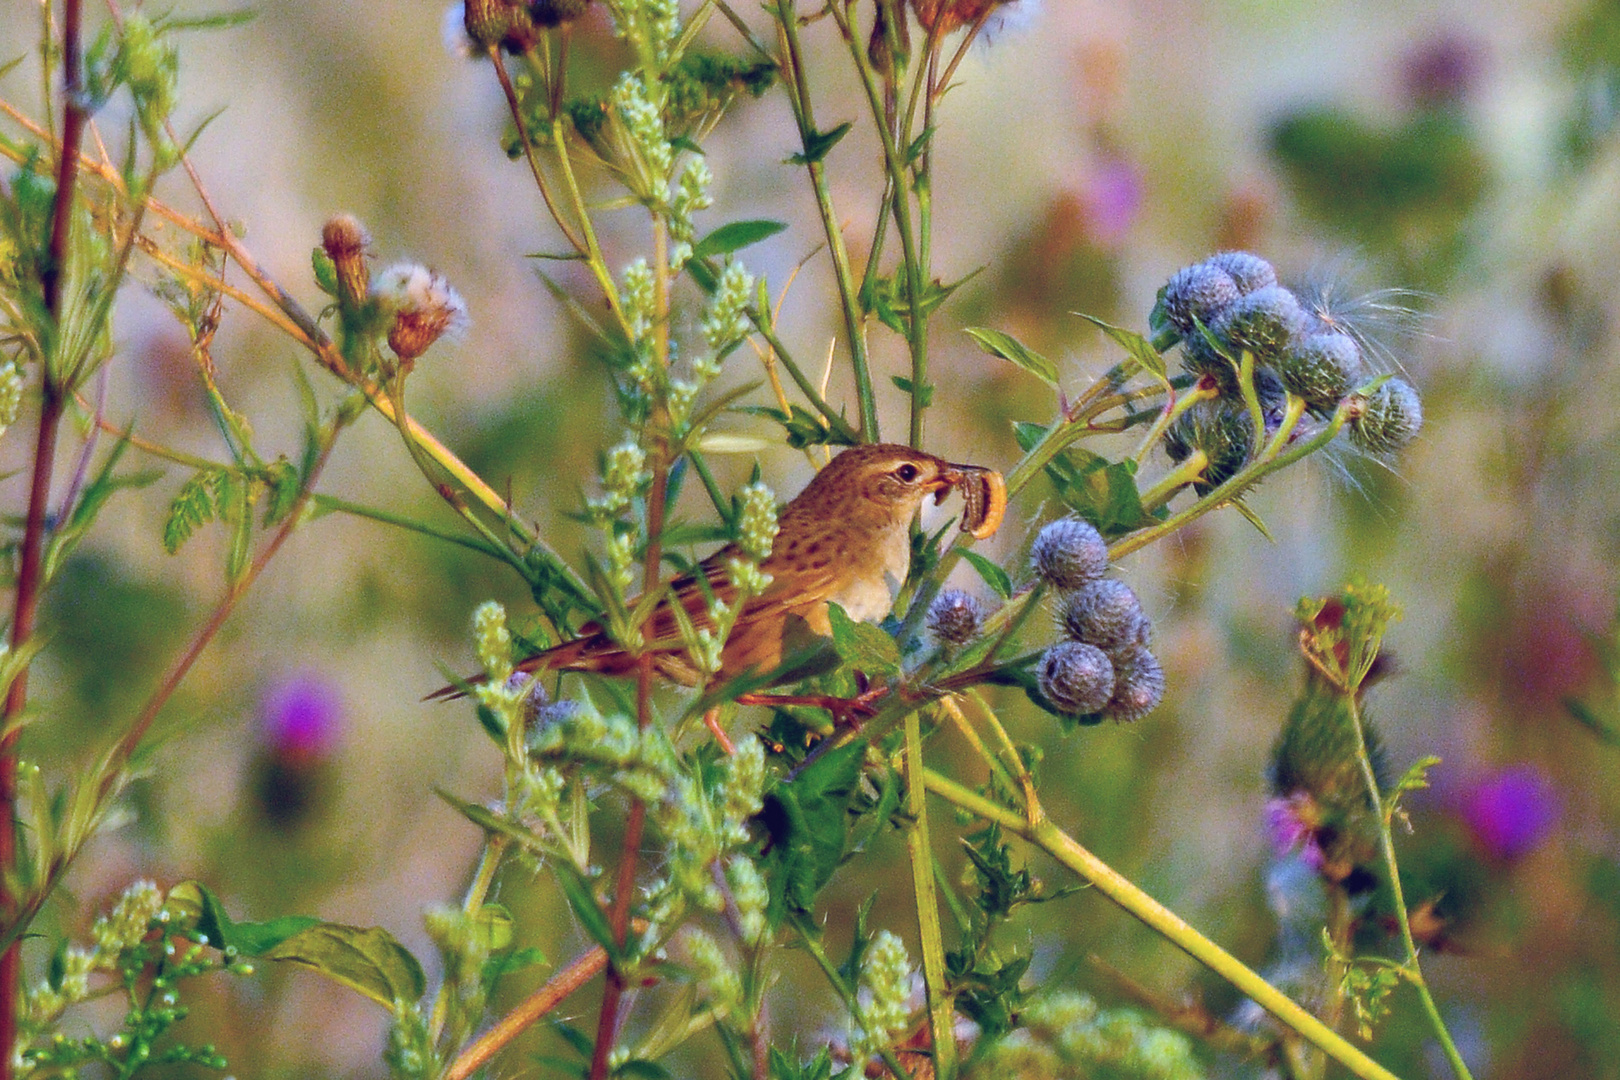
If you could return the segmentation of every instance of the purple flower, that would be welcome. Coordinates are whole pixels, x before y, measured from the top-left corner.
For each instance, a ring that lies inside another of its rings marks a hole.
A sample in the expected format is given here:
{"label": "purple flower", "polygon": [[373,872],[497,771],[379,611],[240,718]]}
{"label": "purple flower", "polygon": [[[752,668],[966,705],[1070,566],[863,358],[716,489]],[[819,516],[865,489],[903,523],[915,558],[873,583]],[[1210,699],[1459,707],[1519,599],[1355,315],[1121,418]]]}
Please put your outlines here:
{"label": "purple flower", "polygon": [[1476,843],[1491,857],[1513,861],[1527,854],[1541,843],[1559,822],[1562,810],[1562,801],[1550,778],[1538,766],[1524,763],[1497,770],[1476,781],[1461,798],[1461,815]]}
{"label": "purple flower", "polygon": [[270,683],[261,696],[258,715],[263,741],[271,757],[292,762],[309,763],[325,757],[333,750],[341,737],[344,711],[338,688],[324,677],[308,672],[295,672],[280,677]]}
{"label": "purple flower", "polygon": [[1086,180],[1082,195],[1085,219],[1091,236],[1100,247],[1112,248],[1121,244],[1137,217],[1143,203],[1145,184],[1137,168],[1130,162],[1121,158],[1108,158],[1099,163]]}
{"label": "purple flower", "polygon": [[1266,802],[1264,811],[1267,830],[1275,851],[1281,858],[1299,847],[1304,862],[1314,871],[1320,871],[1325,863],[1325,856],[1317,836],[1321,815],[1314,799],[1305,791],[1297,791],[1285,798],[1273,798]]}

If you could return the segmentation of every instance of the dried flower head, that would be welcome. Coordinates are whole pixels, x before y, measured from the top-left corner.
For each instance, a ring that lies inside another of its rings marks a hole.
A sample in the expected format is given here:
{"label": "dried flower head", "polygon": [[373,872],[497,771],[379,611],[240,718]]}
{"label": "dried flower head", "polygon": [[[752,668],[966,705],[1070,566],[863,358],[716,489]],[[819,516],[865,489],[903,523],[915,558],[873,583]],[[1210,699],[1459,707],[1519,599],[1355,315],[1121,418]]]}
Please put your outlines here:
{"label": "dried flower head", "polygon": [[1212,256],[1205,263],[1224,271],[1232,278],[1241,294],[1248,294],[1279,283],[1274,267],[1265,259],[1245,251],[1225,251]]}
{"label": "dried flower head", "polygon": [[1286,390],[1305,400],[1307,406],[1319,413],[1331,412],[1356,382],[1362,371],[1361,350],[1353,337],[1336,331],[1309,334],[1297,339],[1276,359],[1276,372]]}
{"label": "dried flower head", "polygon": [[334,263],[341,301],[348,307],[357,307],[364,302],[369,293],[370,283],[368,263],[368,249],[372,240],[359,220],[351,214],[340,214],[329,219],[322,229],[322,247]]}
{"label": "dried flower head", "polygon": [[389,345],[405,365],[410,365],[444,334],[454,337],[465,331],[469,321],[465,302],[444,277],[418,264],[401,263],[384,270],[378,277],[377,293],[395,314],[388,335]]}
{"label": "dried flower head", "polygon": [[1207,261],[1181,269],[1171,277],[1164,290],[1163,303],[1165,318],[1183,335],[1195,334],[1196,322],[1208,326],[1228,307],[1239,299],[1242,293],[1231,275],[1218,266]]}
{"label": "dried flower head", "polygon": [[1253,354],[1257,362],[1274,361],[1306,327],[1306,315],[1294,293],[1280,286],[1272,285],[1245,294],[1222,313],[1212,329],[1234,357],[1243,350]]}

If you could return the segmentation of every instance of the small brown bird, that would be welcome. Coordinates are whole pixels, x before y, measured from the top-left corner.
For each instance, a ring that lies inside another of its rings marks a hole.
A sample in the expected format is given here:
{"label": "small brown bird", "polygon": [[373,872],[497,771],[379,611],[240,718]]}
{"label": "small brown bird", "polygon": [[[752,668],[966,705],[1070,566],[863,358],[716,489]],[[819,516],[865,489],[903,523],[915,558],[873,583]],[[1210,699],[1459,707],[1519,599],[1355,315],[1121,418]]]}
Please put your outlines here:
{"label": "small brown bird", "polygon": [[[724,646],[716,679],[722,682],[748,672],[770,674],[830,633],[828,603],[837,602],[855,620],[875,620],[887,615],[910,566],[910,522],[926,496],[940,500],[960,486],[967,501],[961,528],[982,539],[995,531],[1005,510],[1005,487],[998,473],[974,466],[954,464],[899,444],[869,444],[841,451],[780,513],[773,548],[759,568],[772,579],[766,590],[746,601]],[[669,680],[688,685],[699,683],[702,673],[687,651],[671,602],[679,602],[695,628],[708,627],[710,595],[729,604],[737,595],[726,570],[729,562],[743,556],[737,545],[728,545],[704,560],[693,574],[674,580],[641,631],[656,671]],[[518,671],[570,670],[622,675],[635,671],[639,655],[612,639],[606,631],[591,623],[578,638],[527,658],[516,667]]]}

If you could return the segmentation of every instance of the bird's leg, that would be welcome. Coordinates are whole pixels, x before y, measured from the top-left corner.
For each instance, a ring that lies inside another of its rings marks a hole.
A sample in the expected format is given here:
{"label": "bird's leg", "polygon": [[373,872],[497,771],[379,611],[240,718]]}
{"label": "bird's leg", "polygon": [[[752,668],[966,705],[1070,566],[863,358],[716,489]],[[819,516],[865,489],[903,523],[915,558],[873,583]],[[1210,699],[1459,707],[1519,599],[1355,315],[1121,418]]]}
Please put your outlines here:
{"label": "bird's leg", "polygon": [[793,705],[823,709],[830,713],[835,725],[842,727],[857,727],[877,712],[876,703],[891,692],[887,685],[869,686],[863,675],[858,677],[861,690],[855,697],[849,698],[820,694],[803,695],[747,694],[740,695],[735,699],[738,704],[776,707]]}
{"label": "bird's leg", "polygon": [[734,745],[726,732],[719,723],[720,707],[714,706],[707,710],[704,715],[703,722],[715,737],[716,741],[727,755],[731,755],[734,751]]}

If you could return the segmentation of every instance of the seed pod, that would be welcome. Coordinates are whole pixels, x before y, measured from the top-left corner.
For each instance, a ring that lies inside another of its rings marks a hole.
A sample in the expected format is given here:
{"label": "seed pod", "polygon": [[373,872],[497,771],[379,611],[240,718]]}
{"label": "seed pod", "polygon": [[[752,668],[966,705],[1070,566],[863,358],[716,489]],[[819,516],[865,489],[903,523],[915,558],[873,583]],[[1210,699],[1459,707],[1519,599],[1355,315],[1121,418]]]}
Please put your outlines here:
{"label": "seed pod", "polygon": [[1109,704],[1115,685],[1115,672],[1107,654],[1097,647],[1077,642],[1060,642],[1050,647],[1041,660],[1038,682],[1040,693],[1057,709],[1070,715],[1085,715],[1099,712]]}
{"label": "seed pod", "polygon": [[1420,397],[1410,383],[1398,378],[1391,378],[1362,399],[1361,410],[1349,422],[1349,437],[1356,445],[1370,453],[1392,453],[1402,449],[1413,440],[1422,427],[1423,418]]}
{"label": "seed pod", "polygon": [[1292,292],[1280,286],[1272,285],[1247,293],[1225,310],[1212,328],[1213,334],[1224,343],[1235,359],[1241,351],[1251,352],[1259,363],[1273,362],[1307,326],[1305,312]]}
{"label": "seed pod", "polygon": [[1151,636],[1151,625],[1134,591],[1122,581],[1106,578],[1092,582],[1071,594],[1061,612],[1060,617],[1065,632],[1074,640],[1097,646],[1110,653],[1129,645],[1145,644]]}
{"label": "seed pod", "polygon": [[1166,433],[1164,443],[1167,454],[1173,462],[1182,462],[1195,450],[1202,451],[1209,461],[1202,477],[1193,484],[1196,492],[1204,494],[1226,481],[1248,462],[1253,443],[1253,423],[1241,402],[1219,399],[1194,405],[1177,418]]}
{"label": "seed pod", "polygon": [[1242,295],[1237,285],[1226,271],[1207,262],[1183,268],[1171,277],[1166,285],[1163,297],[1164,316],[1183,336],[1196,334],[1195,320],[1209,327],[1222,312]]}
{"label": "seed pod", "polygon": [[1079,518],[1069,517],[1050,522],[1041,531],[1031,549],[1031,560],[1037,574],[1052,587],[1064,590],[1077,589],[1101,577],[1108,567],[1108,552],[1106,543],[1093,526]]}
{"label": "seed pod", "polygon": [[929,606],[927,614],[927,626],[937,639],[948,644],[959,645],[966,643],[977,635],[983,614],[981,604],[971,595],[959,589],[943,589]]}
{"label": "seed pod", "polygon": [[1304,399],[1308,407],[1318,413],[1330,413],[1355,383],[1361,372],[1361,351],[1355,340],[1347,334],[1331,331],[1309,334],[1295,340],[1276,361],[1276,373],[1288,391]]}
{"label": "seed pod", "polygon": [[1247,294],[1279,284],[1275,270],[1269,262],[1251,253],[1240,251],[1227,251],[1211,256],[1206,263],[1227,273],[1233,280],[1241,294]]}
{"label": "seed pod", "polygon": [[1162,701],[1165,688],[1165,677],[1162,667],[1156,657],[1145,645],[1136,644],[1114,653],[1115,679],[1110,700],[1104,710],[1106,716],[1120,722],[1134,722],[1151,713]]}

